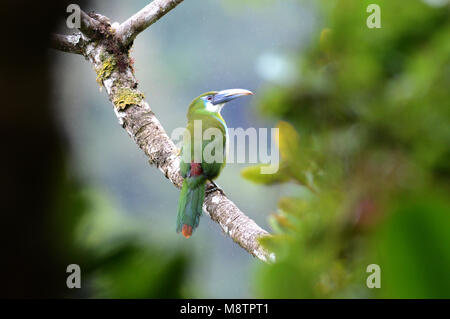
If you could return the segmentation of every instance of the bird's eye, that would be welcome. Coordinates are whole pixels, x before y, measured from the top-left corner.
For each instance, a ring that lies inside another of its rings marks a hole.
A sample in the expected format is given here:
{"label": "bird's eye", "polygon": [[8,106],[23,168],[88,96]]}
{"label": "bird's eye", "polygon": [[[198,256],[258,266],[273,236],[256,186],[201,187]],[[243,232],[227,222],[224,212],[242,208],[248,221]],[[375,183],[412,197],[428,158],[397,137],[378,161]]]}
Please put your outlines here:
{"label": "bird's eye", "polygon": [[212,96],[208,96],[207,99],[208,101],[212,101]]}

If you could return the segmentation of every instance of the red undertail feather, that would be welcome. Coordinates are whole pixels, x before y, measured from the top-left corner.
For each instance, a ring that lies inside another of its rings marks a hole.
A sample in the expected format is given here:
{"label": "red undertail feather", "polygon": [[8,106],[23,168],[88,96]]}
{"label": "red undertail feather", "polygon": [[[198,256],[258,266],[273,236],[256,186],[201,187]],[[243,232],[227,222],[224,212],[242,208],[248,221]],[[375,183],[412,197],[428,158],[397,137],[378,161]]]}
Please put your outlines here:
{"label": "red undertail feather", "polygon": [[201,163],[199,163],[191,162],[190,175],[191,176],[198,176],[202,174],[202,170]]}
{"label": "red undertail feather", "polygon": [[189,238],[192,234],[192,226],[185,224],[182,227],[182,234],[185,238]]}

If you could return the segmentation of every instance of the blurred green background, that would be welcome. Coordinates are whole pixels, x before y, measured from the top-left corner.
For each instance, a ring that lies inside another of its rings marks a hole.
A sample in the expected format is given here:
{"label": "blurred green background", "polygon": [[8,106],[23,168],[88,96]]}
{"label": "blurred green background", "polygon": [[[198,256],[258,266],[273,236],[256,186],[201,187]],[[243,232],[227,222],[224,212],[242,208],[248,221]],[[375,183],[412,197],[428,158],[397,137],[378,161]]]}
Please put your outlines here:
{"label": "blurred green background", "polygon": [[[139,85],[167,132],[185,125],[185,112],[191,99],[204,91],[240,87],[255,91],[255,98],[230,103],[222,113],[229,127],[278,127],[281,168],[276,178],[258,175],[254,166],[230,163],[217,181],[236,204],[260,225],[274,233],[274,238],[262,242],[277,255],[277,262],[268,266],[253,258],[220,232],[219,227],[204,216],[196,235],[187,240],[175,234],[175,219],[178,191],[154,168],[148,166],[145,156],[119,126],[105,92],[101,92],[95,82],[95,72],[82,57],[53,51],[52,98],[60,128],[64,133],[69,150],[66,176],[62,179],[55,205],[60,244],[71,253],[73,261],[82,267],[83,289],[67,292],[67,296],[89,297],[282,298],[402,298],[450,298],[450,205],[449,201],[450,153],[450,7],[448,1],[356,0],[324,1],[276,0],[254,1],[220,0],[214,1],[187,0],[138,37],[132,50]],[[100,12],[115,21],[123,21],[145,5],[148,1],[116,1],[91,1],[86,10]],[[369,29],[366,25],[367,7],[371,2],[381,6],[381,29]],[[381,289],[368,289],[366,266],[377,263],[381,268]]]}

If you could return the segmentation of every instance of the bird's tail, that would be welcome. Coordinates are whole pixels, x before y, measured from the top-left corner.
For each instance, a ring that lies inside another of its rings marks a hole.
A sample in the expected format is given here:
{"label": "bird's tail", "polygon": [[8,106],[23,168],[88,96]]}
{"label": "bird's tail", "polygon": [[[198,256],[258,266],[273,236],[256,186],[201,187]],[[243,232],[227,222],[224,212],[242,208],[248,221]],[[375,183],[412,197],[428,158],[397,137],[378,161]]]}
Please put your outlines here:
{"label": "bird's tail", "polygon": [[178,204],[177,223],[177,234],[181,231],[184,237],[189,238],[192,234],[193,230],[199,225],[199,220],[202,213],[202,207],[205,196],[206,180],[203,176],[196,176],[194,177],[189,177],[184,180],[181,191]]}

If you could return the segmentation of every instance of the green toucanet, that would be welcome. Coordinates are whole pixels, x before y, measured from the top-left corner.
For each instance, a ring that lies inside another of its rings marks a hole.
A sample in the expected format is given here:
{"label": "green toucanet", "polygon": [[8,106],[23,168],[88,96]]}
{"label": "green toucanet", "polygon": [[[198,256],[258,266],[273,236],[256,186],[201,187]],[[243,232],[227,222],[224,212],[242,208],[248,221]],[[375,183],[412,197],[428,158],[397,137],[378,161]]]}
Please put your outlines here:
{"label": "green toucanet", "polygon": [[[205,195],[206,183],[218,177],[225,164],[225,154],[227,142],[227,126],[220,112],[225,103],[239,97],[253,94],[252,92],[242,89],[230,89],[228,90],[207,92],[194,99],[189,106],[187,116],[188,122],[183,139],[183,143],[180,155],[181,155],[180,170],[184,179],[178,203],[177,224],[176,232],[182,232],[184,237],[189,238],[192,234],[193,230],[198,226],[200,217],[202,213],[202,208]],[[222,152],[216,155],[215,151]]]}

